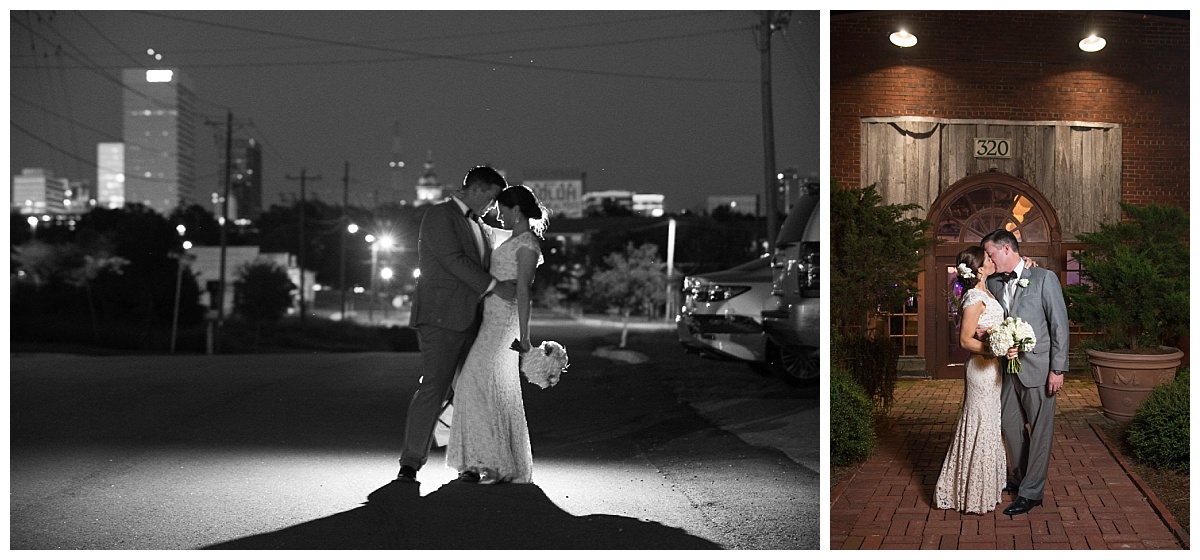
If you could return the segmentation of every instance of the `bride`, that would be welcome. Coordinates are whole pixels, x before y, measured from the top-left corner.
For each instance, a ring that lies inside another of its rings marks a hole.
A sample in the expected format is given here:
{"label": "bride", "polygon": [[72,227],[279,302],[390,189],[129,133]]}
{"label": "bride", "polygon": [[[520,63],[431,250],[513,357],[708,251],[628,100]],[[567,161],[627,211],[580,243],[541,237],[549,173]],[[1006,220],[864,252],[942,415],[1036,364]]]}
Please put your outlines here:
{"label": "bride", "polygon": [[545,228],[547,211],[528,187],[514,185],[500,192],[496,199],[502,224],[511,228],[512,235],[494,250],[490,273],[500,281],[516,279],[517,296],[516,303],[490,296],[485,299],[482,326],[454,385],[454,413],[446,454],[446,465],[462,473],[461,480],[483,484],[502,482],[532,483],[532,453],[522,396],[518,353],[509,349],[516,339],[524,352],[533,347],[529,338],[530,298],[535,269],[543,262],[539,241]]}
{"label": "bride", "polygon": [[[990,328],[1004,319],[1003,307],[986,288],[985,279],[995,271],[995,265],[981,247],[970,247],[959,253],[957,260],[958,282],[964,289],[959,345],[970,354],[965,366],[965,392],[962,410],[935,489],[936,507],[980,514],[992,511],[1001,500],[1006,481],[1006,461],[1001,434],[1001,408],[1000,397],[1003,373],[999,361],[983,342],[975,338],[976,330]],[[1016,348],[1008,350],[1009,358],[1016,354]]]}

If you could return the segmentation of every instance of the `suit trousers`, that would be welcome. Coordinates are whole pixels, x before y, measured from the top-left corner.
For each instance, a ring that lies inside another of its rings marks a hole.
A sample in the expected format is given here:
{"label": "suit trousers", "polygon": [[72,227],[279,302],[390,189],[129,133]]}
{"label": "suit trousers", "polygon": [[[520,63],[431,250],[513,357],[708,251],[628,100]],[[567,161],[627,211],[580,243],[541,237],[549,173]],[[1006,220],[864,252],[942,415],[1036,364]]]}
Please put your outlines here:
{"label": "suit trousers", "polygon": [[467,354],[477,335],[479,324],[477,320],[467,331],[455,331],[427,324],[418,326],[417,331],[422,361],[422,376],[410,402],[406,418],[404,440],[400,460],[401,466],[408,466],[418,470],[426,463],[433,438],[434,428],[445,403],[451,398],[453,383],[466,358]]}
{"label": "suit trousers", "polygon": [[1019,485],[1018,496],[1039,501],[1043,497],[1051,455],[1056,396],[1047,395],[1047,386],[1025,387],[1015,375],[1006,373],[1003,378],[1001,398],[1001,426],[1009,461],[1009,482]]}

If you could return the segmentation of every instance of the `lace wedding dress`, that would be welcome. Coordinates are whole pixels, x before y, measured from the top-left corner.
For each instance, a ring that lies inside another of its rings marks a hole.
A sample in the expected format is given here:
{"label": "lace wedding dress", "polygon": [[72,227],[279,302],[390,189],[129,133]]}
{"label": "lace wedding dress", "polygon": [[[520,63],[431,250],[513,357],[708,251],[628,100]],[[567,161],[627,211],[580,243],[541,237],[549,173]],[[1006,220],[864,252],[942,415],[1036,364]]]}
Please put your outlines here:
{"label": "lace wedding dress", "polygon": [[[453,398],[454,411],[446,453],[446,465],[457,470],[479,472],[486,467],[497,471],[501,481],[527,483],[532,482],[532,454],[523,402],[517,352],[510,350],[511,343],[520,336],[516,303],[492,296],[485,299],[482,326],[455,383]],[[499,280],[517,279],[517,251],[536,251],[539,266],[543,261],[538,241],[532,233],[523,233],[507,239],[493,253],[490,273]]]}
{"label": "lace wedding dress", "polygon": [[[1001,411],[1000,398],[1003,374],[998,359],[971,354],[965,366],[965,393],[963,407],[935,489],[936,504],[939,509],[952,509],[972,513],[984,513],[992,511],[1001,500],[1006,478],[1006,460],[1001,433]],[[987,292],[972,288],[964,295],[963,308],[981,301],[986,305],[979,319],[979,328],[988,328],[1002,321],[1005,315],[1001,304]]]}

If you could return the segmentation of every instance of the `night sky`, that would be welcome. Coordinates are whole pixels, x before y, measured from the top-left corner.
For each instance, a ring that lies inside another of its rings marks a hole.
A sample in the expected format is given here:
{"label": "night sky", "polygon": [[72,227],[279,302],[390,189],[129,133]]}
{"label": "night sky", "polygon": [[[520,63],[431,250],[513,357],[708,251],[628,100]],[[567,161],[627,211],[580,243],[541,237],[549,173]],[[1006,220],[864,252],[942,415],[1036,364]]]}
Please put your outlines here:
{"label": "night sky", "polygon": [[[344,162],[350,161],[351,205],[410,199],[429,150],[442,183],[457,184],[470,166],[487,163],[506,172],[510,182],[520,182],[526,169],[576,169],[587,173],[586,191],[617,190],[665,193],[667,210],[703,209],[707,195],[762,194],[764,169],[757,11],[597,12],[500,11],[48,12],[10,11],[11,176],[26,167],[51,168],[56,175],[95,183],[96,143],[122,141],[120,69],[144,65],[180,67],[192,85],[201,119],[222,124],[198,128],[197,188],[203,200],[220,187],[225,113],[231,110],[241,132],[264,143],[264,207],[299,193],[299,185],[284,176],[321,175],[307,190],[327,202],[340,204]],[[819,21],[817,12],[794,11],[785,32],[772,38],[776,165],[816,176],[819,155]],[[394,122],[400,123],[404,191],[390,190]],[[164,55],[159,63],[146,54],[148,48]]]}

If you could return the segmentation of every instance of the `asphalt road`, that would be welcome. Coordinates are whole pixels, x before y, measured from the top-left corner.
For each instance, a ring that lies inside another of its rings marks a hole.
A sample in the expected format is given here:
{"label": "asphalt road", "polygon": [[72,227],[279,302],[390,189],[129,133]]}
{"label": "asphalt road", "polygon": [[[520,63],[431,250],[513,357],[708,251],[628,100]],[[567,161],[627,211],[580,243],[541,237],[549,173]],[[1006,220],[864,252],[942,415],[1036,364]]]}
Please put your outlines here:
{"label": "asphalt road", "polygon": [[31,354],[11,356],[10,545],[13,549],[716,549],[816,549],[819,545],[819,402],[814,388],[797,388],[754,374],[742,364],[714,361],[682,353],[670,333],[634,333],[630,345],[651,359],[635,365],[591,355],[596,347],[617,342],[614,331],[567,322],[536,322],[532,338],[563,341],[573,362],[559,386],[543,390],[526,383],[525,396],[535,461],[534,484],[482,486],[456,482],[438,450],[419,474],[420,485],[392,483],[406,403],[419,375],[417,354],[296,354],[249,356],[82,356]]}

